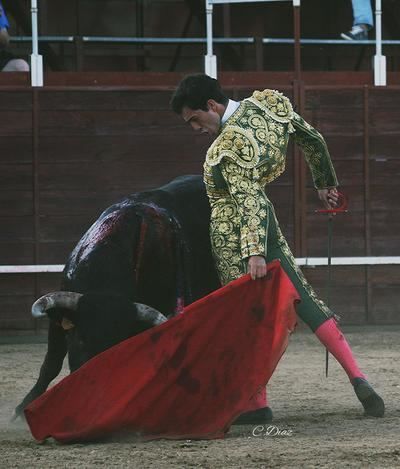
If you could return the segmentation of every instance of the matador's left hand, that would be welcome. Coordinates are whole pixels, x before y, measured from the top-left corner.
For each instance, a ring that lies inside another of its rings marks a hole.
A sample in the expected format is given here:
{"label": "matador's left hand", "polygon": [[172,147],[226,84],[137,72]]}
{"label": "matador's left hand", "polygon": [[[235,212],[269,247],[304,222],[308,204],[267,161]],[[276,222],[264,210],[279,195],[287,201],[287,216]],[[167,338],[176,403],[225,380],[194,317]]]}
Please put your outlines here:
{"label": "matador's left hand", "polygon": [[319,199],[322,201],[326,209],[333,209],[337,206],[339,198],[338,192],[336,188],[330,188],[328,189],[319,189],[318,192]]}

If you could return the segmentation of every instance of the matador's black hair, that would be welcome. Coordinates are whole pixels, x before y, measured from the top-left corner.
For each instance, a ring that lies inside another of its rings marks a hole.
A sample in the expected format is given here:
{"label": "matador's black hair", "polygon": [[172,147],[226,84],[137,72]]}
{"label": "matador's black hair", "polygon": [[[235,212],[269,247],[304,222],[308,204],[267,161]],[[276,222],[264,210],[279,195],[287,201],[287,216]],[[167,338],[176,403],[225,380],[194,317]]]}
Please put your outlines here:
{"label": "matador's black hair", "polygon": [[184,106],[194,110],[200,109],[206,111],[208,111],[207,102],[210,98],[226,106],[229,100],[222,91],[221,87],[218,81],[204,74],[197,74],[187,76],[181,81],[173,95],[170,103],[173,111],[180,115]]}

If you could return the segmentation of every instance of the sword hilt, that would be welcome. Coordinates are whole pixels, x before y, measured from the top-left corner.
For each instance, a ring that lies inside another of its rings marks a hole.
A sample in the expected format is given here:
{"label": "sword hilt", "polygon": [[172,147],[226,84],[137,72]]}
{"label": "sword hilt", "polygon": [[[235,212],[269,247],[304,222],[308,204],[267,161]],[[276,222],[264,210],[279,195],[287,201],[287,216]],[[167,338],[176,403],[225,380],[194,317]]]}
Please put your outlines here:
{"label": "sword hilt", "polygon": [[348,210],[348,199],[343,193],[339,192],[338,193],[338,203],[336,207],[329,209],[318,209],[314,211],[317,213],[333,214],[347,212]]}

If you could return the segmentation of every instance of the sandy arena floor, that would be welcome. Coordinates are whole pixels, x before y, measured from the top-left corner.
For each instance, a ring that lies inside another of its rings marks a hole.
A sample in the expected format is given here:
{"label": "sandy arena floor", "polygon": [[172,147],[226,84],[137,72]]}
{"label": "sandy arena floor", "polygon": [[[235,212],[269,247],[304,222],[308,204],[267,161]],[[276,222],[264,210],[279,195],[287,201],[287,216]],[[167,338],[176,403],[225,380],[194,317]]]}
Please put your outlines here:
{"label": "sandy arena floor", "polygon": [[[63,446],[51,440],[42,445],[36,443],[23,422],[8,423],[14,407],[30,388],[36,377],[45,352],[45,343],[15,344],[3,343],[0,348],[0,468],[90,468],[94,467],[117,468],[239,468],[301,467],[336,468],[349,467],[400,468],[400,327],[380,327],[348,328],[343,329],[363,369],[386,403],[386,415],[383,419],[365,418],[345,374],[331,357],[330,364],[330,375],[327,380],[324,376],[325,351],[309,331],[293,334],[289,347],[269,385],[269,398],[275,416],[272,428],[264,430],[261,435],[254,436],[252,426],[233,426],[224,440],[204,441],[160,441],[146,442],[127,440],[96,444],[78,444]],[[274,435],[279,429],[281,436]]]}

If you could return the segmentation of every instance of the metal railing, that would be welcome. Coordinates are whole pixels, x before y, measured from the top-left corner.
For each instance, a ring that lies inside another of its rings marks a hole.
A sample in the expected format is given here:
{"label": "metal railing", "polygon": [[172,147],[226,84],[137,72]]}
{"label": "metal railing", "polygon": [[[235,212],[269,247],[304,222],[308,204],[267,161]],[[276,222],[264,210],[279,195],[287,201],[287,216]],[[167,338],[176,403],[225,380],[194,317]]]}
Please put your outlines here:
{"label": "metal railing", "polygon": [[[37,41],[47,43],[73,43],[80,39],[83,43],[135,44],[206,44],[207,40],[203,37],[191,37],[187,38],[175,37],[128,37],[106,36],[40,36]],[[306,45],[344,45],[349,46],[364,45],[376,46],[376,40],[354,40],[310,38],[300,38],[300,43]],[[257,38],[253,37],[213,37],[213,43],[230,44],[254,44]],[[288,44],[293,45],[296,39],[289,38],[261,37],[262,44],[276,44],[281,45]],[[10,40],[17,43],[29,43],[33,40],[31,36],[12,36]],[[382,40],[382,45],[389,46],[400,45],[400,40]]]}
{"label": "metal railing", "polygon": [[[365,46],[366,45],[376,46],[377,40],[356,40],[332,39],[324,39],[302,38],[299,39],[300,44],[315,45],[344,45],[348,46],[361,45]],[[294,44],[295,40],[291,38],[262,38],[263,44]],[[400,45],[400,40],[382,40],[382,45]]]}
{"label": "metal railing", "polygon": [[[73,43],[75,40],[74,36],[41,36],[39,37],[38,38],[38,42],[53,43]],[[22,43],[26,42],[28,43],[32,42],[32,36],[12,36],[10,39],[11,42],[17,42]]]}
{"label": "metal railing", "polygon": [[[95,36],[60,36],[53,35],[49,36],[40,36],[37,43],[50,43],[59,44],[64,55],[64,46],[69,46],[76,48],[72,55],[75,60],[77,72],[82,70],[85,55],[91,55],[89,51],[91,46],[96,44],[119,45],[163,46],[174,45],[180,46],[189,45],[206,45],[207,39],[203,37],[141,37]],[[226,45],[246,47],[254,47],[254,53],[256,70],[260,71],[263,70],[263,48],[266,46],[292,46],[296,43],[294,38],[271,37],[213,37],[213,45]],[[366,47],[371,48],[376,46],[376,40],[351,41],[339,39],[299,38],[298,46],[317,47]],[[15,43],[30,43],[32,39],[31,36],[12,36],[11,41]],[[389,47],[400,46],[400,40],[383,40],[382,45]],[[141,51],[142,55],[148,53]]]}
{"label": "metal railing", "polygon": [[[389,265],[400,265],[400,256],[371,256],[361,257],[335,257],[331,258],[331,264],[334,266],[366,266]],[[65,266],[62,264],[51,264],[49,265],[0,265],[0,274],[52,273],[61,273]],[[296,258],[297,265],[307,267],[328,266],[328,258],[324,257],[308,257],[306,258]]]}
{"label": "metal railing", "polygon": [[[142,38],[138,37],[114,37],[92,36],[83,36],[81,41],[88,43],[122,43],[145,44],[206,44],[206,38],[196,37],[198,38],[183,38],[171,37],[169,38],[153,37]],[[249,37],[240,37],[234,38],[214,38],[214,43],[235,44],[252,44],[255,42],[255,38]]]}
{"label": "metal railing", "polygon": [[[300,46],[301,42],[300,31],[300,12],[301,0],[205,0],[206,27],[207,41],[207,53],[204,58],[205,73],[215,78],[217,75],[217,57],[213,53],[213,6],[217,4],[244,3],[262,2],[269,3],[279,1],[290,1],[293,5],[294,31],[294,68],[297,78],[300,78],[301,70],[301,59]],[[386,58],[382,53],[382,0],[376,0],[375,5],[375,19],[376,41],[376,52],[374,58],[374,82],[376,86],[386,86]]]}
{"label": "metal railing", "polygon": [[[241,3],[253,3],[260,2],[269,3],[283,1],[292,3],[294,12],[294,38],[291,43],[289,39],[285,40],[281,39],[263,38],[262,44],[276,44],[293,43],[295,51],[295,61],[294,65],[295,73],[299,76],[301,71],[300,58],[300,44],[348,44],[344,41],[305,39],[300,39],[300,12],[301,0],[205,0],[206,26],[206,40],[199,38],[112,38],[111,42],[144,44],[163,43],[182,44],[186,43],[207,42],[207,53],[204,58],[205,72],[215,77],[217,73],[216,57],[213,53],[213,42],[234,43],[235,38],[221,38],[215,40],[212,33],[213,13],[213,6],[218,4]],[[70,36],[59,37],[55,36],[39,37],[38,30],[38,13],[37,0],[31,0],[31,10],[32,32],[31,76],[32,86],[43,86],[43,68],[42,57],[38,52],[38,42],[71,42],[80,43],[77,39]],[[361,44],[376,44],[376,53],[374,57],[374,63],[375,85],[381,86],[386,84],[386,58],[382,53],[382,45],[396,44],[394,41],[382,41],[382,0],[376,0],[375,12],[376,34],[376,41],[362,41]],[[81,43],[88,42],[110,42],[110,38],[104,40],[102,36],[95,37],[81,37]],[[258,42],[251,38],[245,38],[247,43]],[[27,35],[13,40],[23,42]],[[239,39],[236,43],[241,43]]]}

